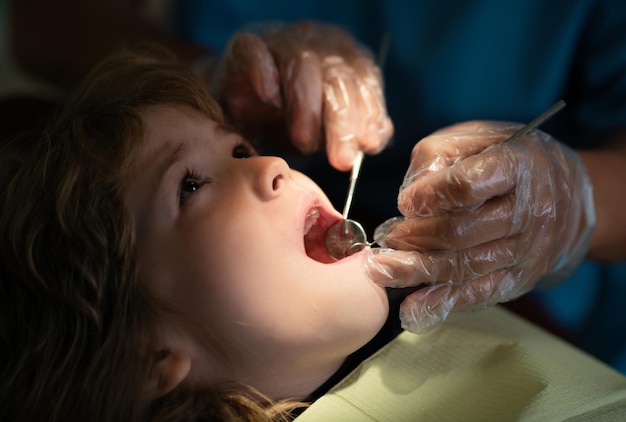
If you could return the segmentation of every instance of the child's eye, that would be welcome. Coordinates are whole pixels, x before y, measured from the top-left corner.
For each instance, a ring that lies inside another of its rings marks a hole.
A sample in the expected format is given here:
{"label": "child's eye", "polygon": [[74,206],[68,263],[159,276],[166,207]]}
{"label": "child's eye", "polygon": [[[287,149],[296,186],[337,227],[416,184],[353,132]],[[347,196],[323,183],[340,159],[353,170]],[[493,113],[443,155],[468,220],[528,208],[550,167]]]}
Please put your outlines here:
{"label": "child's eye", "polygon": [[246,142],[240,142],[233,148],[232,155],[234,158],[243,159],[258,155],[256,151],[252,145]]}
{"label": "child's eye", "polygon": [[204,184],[209,183],[207,179],[203,178],[196,174],[188,171],[182,180],[180,185],[179,202],[181,205],[194,193],[201,188]]}

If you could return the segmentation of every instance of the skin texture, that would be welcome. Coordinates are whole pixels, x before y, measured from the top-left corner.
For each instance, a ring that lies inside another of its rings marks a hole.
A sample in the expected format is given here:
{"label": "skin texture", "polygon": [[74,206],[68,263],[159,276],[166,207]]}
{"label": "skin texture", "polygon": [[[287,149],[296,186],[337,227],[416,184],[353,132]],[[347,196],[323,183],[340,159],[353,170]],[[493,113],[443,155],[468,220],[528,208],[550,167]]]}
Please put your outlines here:
{"label": "skin texture", "polygon": [[[164,361],[159,391],[163,393],[181,383],[190,386],[201,386],[225,380],[243,382],[274,398],[306,396],[337,370],[347,355],[357,350],[376,334],[386,319],[388,307],[384,289],[371,282],[362,271],[362,253],[334,263],[315,244],[324,227],[341,218],[320,189],[304,175],[293,170],[280,158],[255,156],[253,150],[241,137],[187,106],[152,106],[144,110],[145,140],[138,154],[136,172],[128,191],[128,204],[137,222],[140,278],[156,297],[178,313],[164,313],[158,351],[172,358]],[[308,235],[312,237],[305,248],[304,235],[306,217],[312,207],[320,211],[320,216]]]}

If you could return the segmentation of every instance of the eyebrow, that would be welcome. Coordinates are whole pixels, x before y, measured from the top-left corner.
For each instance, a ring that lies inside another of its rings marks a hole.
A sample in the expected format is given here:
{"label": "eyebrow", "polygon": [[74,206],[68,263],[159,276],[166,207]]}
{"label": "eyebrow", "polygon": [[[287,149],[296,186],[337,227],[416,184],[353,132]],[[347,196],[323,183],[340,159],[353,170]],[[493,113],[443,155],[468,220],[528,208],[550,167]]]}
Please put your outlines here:
{"label": "eyebrow", "polygon": [[235,128],[225,123],[218,123],[220,124],[216,124],[215,130],[216,134],[220,135],[220,138],[217,140],[222,139],[221,136],[229,136],[236,135],[234,136],[244,137]]}

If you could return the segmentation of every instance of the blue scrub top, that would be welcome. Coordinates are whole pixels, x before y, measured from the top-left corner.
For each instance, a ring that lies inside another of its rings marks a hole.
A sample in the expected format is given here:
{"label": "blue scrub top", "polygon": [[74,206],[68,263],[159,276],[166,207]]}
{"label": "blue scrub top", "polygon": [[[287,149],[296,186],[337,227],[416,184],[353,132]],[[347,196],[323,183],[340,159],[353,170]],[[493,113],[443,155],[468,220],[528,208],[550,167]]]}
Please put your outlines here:
{"label": "blue scrub top", "polygon": [[[392,143],[382,154],[366,158],[355,194],[352,217],[363,222],[371,234],[374,226],[397,213],[396,198],[414,143],[438,128],[461,121],[476,119],[527,122],[562,97],[568,103],[566,108],[541,128],[574,148],[597,148],[613,133],[626,127],[626,0],[535,0],[513,1],[491,0],[436,0],[408,1],[396,0],[230,1],[181,0],[176,3],[175,25],[184,37],[220,50],[234,31],[254,22],[312,20],[334,23],[346,28],[375,54],[384,36],[390,35],[389,53],[384,68],[387,105],[396,130]],[[558,320],[576,333],[580,345],[626,373],[626,313],[622,310],[626,300],[626,269],[624,265],[605,266],[586,262],[573,279],[546,293],[537,293]],[[291,165],[302,170],[320,184],[338,209],[342,207],[347,187],[347,176],[334,171],[322,156],[306,161],[291,159]]]}

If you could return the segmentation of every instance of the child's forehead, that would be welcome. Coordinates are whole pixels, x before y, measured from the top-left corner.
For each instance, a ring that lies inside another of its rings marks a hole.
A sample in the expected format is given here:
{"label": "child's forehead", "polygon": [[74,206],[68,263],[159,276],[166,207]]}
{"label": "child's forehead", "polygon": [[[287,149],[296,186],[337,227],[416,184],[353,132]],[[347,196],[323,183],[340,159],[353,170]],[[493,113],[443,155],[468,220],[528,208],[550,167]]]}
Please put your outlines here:
{"label": "child's forehead", "polygon": [[188,105],[180,104],[159,104],[141,108],[139,112],[144,128],[144,137],[148,140],[165,136],[172,136],[177,135],[180,137],[186,136],[198,132],[213,132],[219,123],[201,111]]}
{"label": "child's forehead", "polygon": [[217,122],[214,118],[200,109],[189,104],[177,103],[162,103],[158,104],[152,104],[143,106],[139,108],[139,113],[145,121],[151,121],[155,119],[162,122],[166,121],[170,124],[175,121],[180,121],[185,117],[190,120],[206,120],[211,121],[217,124],[222,122]]}
{"label": "child's forehead", "polygon": [[143,152],[152,155],[158,151],[169,151],[180,148],[176,145],[189,144],[196,146],[209,146],[219,144],[231,139],[241,139],[240,133],[220,120],[216,120],[199,110],[186,104],[163,104],[159,105],[153,105],[143,108],[140,112],[144,127],[143,134]]}
{"label": "child's forehead", "polygon": [[161,128],[179,128],[187,126],[200,126],[204,125],[209,126],[220,135],[239,135],[235,128],[228,125],[219,117],[214,116],[197,108],[187,104],[168,103],[145,106],[139,109],[139,113],[144,123]]}

